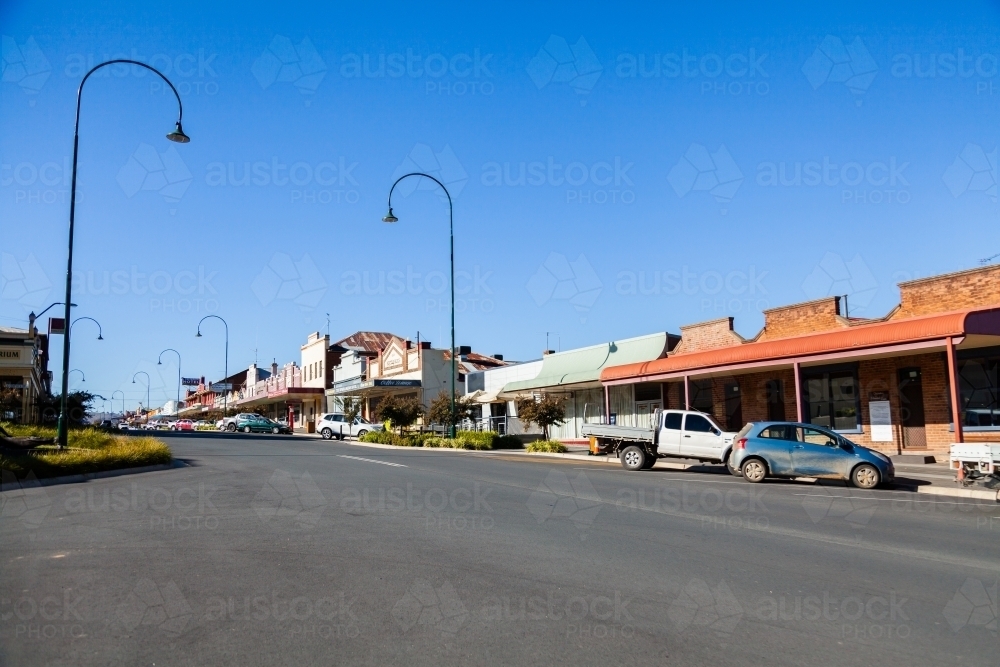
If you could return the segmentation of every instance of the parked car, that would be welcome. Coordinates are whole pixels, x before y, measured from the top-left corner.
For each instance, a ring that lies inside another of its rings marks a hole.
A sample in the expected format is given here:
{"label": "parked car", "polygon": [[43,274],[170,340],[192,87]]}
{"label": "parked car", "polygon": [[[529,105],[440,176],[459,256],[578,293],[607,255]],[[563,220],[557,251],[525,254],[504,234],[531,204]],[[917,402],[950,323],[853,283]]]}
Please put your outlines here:
{"label": "parked car", "polygon": [[237,423],[242,420],[248,420],[252,418],[259,418],[264,419],[263,417],[254,413],[239,413],[233,416],[225,417],[217,423],[218,430],[225,430],[231,432],[235,432],[237,429]]}
{"label": "parked car", "polygon": [[185,419],[174,421],[172,426],[172,430],[183,431],[190,431],[194,430],[194,425],[193,421]]}
{"label": "parked car", "polygon": [[353,423],[347,423],[344,413],[328,413],[321,416],[316,426],[317,431],[326,439],[336,438],[341,440],[348,436],[359,438],[370,431],[383,431],[383,425],[371,423],[359,416],[354,419]]}
{"label": "parked car", "polygon": [[889,456],[852,442],[836,432],[809,424],[786,422],[760,422],[747,424],[735,437],[730,465],[732,472],[738,471],[748,482],[758,483],[769,477],[808,477],[845,480],[860,488],[869,489],[894,481],[894,466]]}
{"label": "parked car", "polygon": [[236,429],[245,433],[258,432],[269,432],[274,434],[291,433],[291,429],[277,422],[258,415],[249,415],[245,418],[235,422]]}
{"label": "parked car", "polygon": [[651,427],[634,427],[606,424],[584,424],[582,428],[583,435],[591,438],[594,444],[591,451],[596,454],[616,453],[625,469],[634,471],[652,468],[658,459],[667,457],[693,459],[716,463],[725,463],[729,458],[735,433],[725,431],[707,414],[695,411],[679,410],[658,410],[653,414]]}

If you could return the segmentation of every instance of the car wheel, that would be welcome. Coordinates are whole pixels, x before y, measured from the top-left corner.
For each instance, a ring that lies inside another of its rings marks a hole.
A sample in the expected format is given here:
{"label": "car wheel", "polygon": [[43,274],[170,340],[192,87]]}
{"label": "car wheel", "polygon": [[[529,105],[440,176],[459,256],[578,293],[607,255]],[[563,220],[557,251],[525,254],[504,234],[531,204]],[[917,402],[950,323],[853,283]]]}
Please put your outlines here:
{"label": "car wheel", "polygon": [[767,475],[767,466],[762,460],[755,458],[751,458],[744,461],[741,468],[742,475],[748,482],[755,483],[763,482]]}
{"label": "car wheel", "polygon": [[366,430],[360,430],[356,436],[359,440],[368,433],[367,432]]}
{"label": "car wheel", "polygon": [[657,461],[657,457],[645,452],[646,458],[641,469],[645,470],[652,469]]}
{"label": "car wheel", "polygon": [[645,464],[647,456],[645,452],[638,446],[629,446],[620,453],[619,458],[624,469],[631,471],[637,471],[642,469]]}
{"label": "car wheel", "polygon": [[880,482],[880,475],[878,470],[875,466],[866,463],[856,467],[852,473],[851,480],[854,486],[863,489],[871,489],[877,487]]}
{"label": "car wheel", "polygon": [[332,430],[328,428],[324,428],[321,432],[322,438],[327,440],[332,439],[333,435],[333,434]]}
{"label": "car wheel", "polygon": [[272,429],[272,433],[275,434],[279,434],[280,432],[280,428],[278,427],[273,427]]}
{"label": "car wheel", "polygon": [[235,432],[237,429],[235,423],[231,423],[226,426],[226,430],[230,432]]}
{"label": "car wheel", "polygon": [[734,465],[733,460],[734,456],[734,452],[730,451],[726,459],[725,464],[726,468],[731,475],[738,477],[742,475],[741,471],[736,467]]}
{"label": "car wheel", "polygon": [[249,433],[251,432],[251,428],[248,426],[247,426],[243,428],[243,432],[245,433]]}

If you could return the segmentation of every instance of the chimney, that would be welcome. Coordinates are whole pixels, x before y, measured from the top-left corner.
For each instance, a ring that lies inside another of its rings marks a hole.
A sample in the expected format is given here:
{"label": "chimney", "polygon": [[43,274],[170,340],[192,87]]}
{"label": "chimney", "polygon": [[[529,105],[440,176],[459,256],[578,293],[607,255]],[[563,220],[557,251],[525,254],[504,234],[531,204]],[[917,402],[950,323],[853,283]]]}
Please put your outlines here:
{"label": "chimney", "polygon": [[431,349],[431,342],[427,341],[421,341],[420,344],[420,349],[423,350],[427,350]]}
{"label": "chimney", "polygon": [[501,354],[492,354],[493,358],[499,361],[503,361],[504,360],[504,356]]}
{"label": "chimney", "polygon": [[278,366],[275,358],[272,362],[271,367],[271,373],[272,377],[277,375],[278,370]]}
{"label": "chimney", "polygon": [[459,346],[458,351],[459,356],[466,356],[471,354],[472,350],[471,346],[467,346],[463,345],[464,346]]}
{"label": "chimney", "polygon": [[555,353],[555,350],[544,350],[543,352],[543,356],[547,356]]}

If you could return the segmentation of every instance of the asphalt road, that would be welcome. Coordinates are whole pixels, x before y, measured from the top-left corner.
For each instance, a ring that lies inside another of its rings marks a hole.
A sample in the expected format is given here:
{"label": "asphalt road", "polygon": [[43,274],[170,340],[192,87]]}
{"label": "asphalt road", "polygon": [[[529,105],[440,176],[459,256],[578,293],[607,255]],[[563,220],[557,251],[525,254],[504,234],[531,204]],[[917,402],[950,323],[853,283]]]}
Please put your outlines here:
{"label": "asphalt road", "polygon": [[188,465],[170,470],[4,493],[0,534],[0,662],[5,665],[155,665],[511,664],[690,665],[1000,665],[996,599],[1000,563],[1000,506],[966,500],[775,481],[755,486],[721,472],[673,471],[626,472],[617,467],[509,454],[376,449],[295,437],[233,434],[161,434]]}

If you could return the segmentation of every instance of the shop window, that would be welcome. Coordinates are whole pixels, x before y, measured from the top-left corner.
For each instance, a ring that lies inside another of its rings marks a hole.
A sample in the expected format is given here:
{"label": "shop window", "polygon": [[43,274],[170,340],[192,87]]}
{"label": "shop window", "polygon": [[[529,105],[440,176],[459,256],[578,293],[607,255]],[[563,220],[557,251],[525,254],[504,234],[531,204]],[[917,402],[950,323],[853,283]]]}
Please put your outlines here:
{"label": "shop window", "polygon": [[822,368],[803,370],[802,376],[808,413],[807,422],[836,430],[856,430],[860,428],[859,417],[859,402],[857,372],[856,366],[826,369]]}
{"label": "shop window", "polygon": [[639,383],[634,386],[634,399],[636,402],[649,401],[661,401],[662,399],[660,383]]}
{"label": "shop window", "polygon": [[958,363],[962,412],[962,421],[965,428],[985,428],[991,430],[1000,430],[1000,347],[969,351],[959,354]]}

